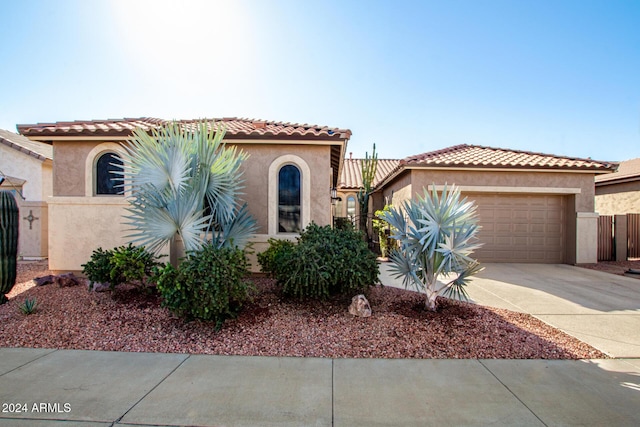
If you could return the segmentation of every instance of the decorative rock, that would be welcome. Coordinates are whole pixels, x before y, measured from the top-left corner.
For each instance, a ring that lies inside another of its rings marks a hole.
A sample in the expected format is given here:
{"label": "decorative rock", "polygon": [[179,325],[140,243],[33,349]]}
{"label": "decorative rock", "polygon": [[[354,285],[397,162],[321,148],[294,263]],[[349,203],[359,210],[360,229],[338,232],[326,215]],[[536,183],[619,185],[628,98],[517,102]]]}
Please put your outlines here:
{"label": "decorative rock", "polygon": [[364,295],[360,294],[352,298],[352,302],[349,307],[349,313],[355,316],[364,317],[371,317],[372,311],[370,305],[368,301]]}
{"label": "decorative rock", "polygon": [[41,277],[35,278],[33,280],[36,286],[42,286],[54,283],[55,281],[56,276],[52,275],[49,275]]}
{"label": "decorative rock", "polygon": [[99,292],[105,292],[111,289],[111,286],[109,282],[99,283],[101,282],[96,282],[92,284],[89,284],[89,289],[90,291]]}
{"label": "decorative rock", "polygon": [[32,279],[36,286],[42,286],[50,284],[55,283],[60,287],[64,287],[75,286],[82,284],[82,279],[78,278],[72,273],[67,273],[59,275],[49,275]]}
{"label": "decorative rock", "polygon": [[81,279],[77,278],[73,273],[64,273],[66,274],[62,274],[55,277],[55,281],[59,287],[64,287],[77,286],[81,284]]}

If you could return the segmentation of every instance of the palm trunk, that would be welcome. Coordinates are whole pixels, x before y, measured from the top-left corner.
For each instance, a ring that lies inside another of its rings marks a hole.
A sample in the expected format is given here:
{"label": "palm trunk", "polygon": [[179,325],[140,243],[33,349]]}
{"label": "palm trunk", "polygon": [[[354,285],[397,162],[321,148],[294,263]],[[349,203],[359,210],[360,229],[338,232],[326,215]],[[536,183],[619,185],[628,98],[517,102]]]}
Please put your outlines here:
{"label": "palm trunk", "polygon": [[437,299],[438,293],[435,291],[433,291],[429,288],[427,288],[426,292],[425,309],[433,312],[437,311]]}
{"label": "palm trunk", "polygon": [[184,242],[181,236],[177,232],[170,241],[169,245],[169,261],[172,266],[177,268],[182,259],[186,256],[186,250],[185,252]]}

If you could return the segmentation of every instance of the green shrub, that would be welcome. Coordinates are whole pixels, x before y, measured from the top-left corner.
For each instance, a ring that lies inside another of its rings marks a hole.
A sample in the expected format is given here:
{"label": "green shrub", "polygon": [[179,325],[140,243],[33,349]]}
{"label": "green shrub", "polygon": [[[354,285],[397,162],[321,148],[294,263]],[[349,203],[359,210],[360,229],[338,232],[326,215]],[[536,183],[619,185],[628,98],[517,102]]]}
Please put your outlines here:
{"label": "green shrub", "polygon": [[178,315],[190,320],[194,318],[216,322],[216,328],[220,328],[227,318],[235,317],[249,296],[250,285],[245,279],[248,273],[248,265],[245,252],[237,248],[217,248],[211,245],[206,245],[202,250],[188,253],[187,258],[176,268],[170,265],[158,270],[158,274],[153,278],[163,299],[162,305]]}
{"label": "green shrub", "polygon": [[361,232],[348,229],[333,229],[328,226],[321,227],[312,222],[301,234],[295,247],[278,258],[279,265],[275,269],[274,273],[278,281],[283,287],[283,293],[299,298],[325,298],[332,295],[339,295],[365,292],[371,286],[376,284],[379,272],[376,256],[369,250]]}
{"label": "green shrub", "polygon": [[111,269],[112,268],[110,258],[111,260],[112,250],[105,251],[100,247],[93,251],[91,258],[86,264],[82,264],[83,269],[83,273],[90,281],[92,285],[95,283],[104,283],[109,282]]}
{"label": "green shrub", "polygon": [[137,283],[143,285],[145,284],[145,279],[151,277],[154,267],[161,265],[157,261],[159,257],[147,251],[143,246],[139,247],[130,244],[127,246],[122,246],[109,250],[105,251],[99,248],[93,252],[90,261],[82,265],[84,274],[88,277],[92,285],[95,283],[110,283],[112,288],[123,283]]}
{"label": "green shrub", "polygon": [[273,277],[277,277],[276,273],[279,266],[281,266],[284,259],[295,249],[295,244],[289,240],[279,239],[269,239],[268,242],[270,245],[268,249],[258,254],[257,257],[262,272],[267,273]]}

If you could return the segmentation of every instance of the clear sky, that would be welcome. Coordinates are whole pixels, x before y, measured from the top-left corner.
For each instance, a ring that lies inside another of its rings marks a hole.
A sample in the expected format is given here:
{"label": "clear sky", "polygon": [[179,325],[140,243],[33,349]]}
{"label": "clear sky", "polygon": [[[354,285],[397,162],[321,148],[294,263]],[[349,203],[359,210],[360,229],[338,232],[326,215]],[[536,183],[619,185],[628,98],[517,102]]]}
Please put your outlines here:
{"label": "clear sky", "polygon": [[348,151],[361,158],[376,143],[380,158],[398,158],[464,143],[615,161],[640,157],[640,0],[564,1],[560,0],[460,1],[238,0],[234,1],[96,0],[0,0],[0,128],[16,131],[15,124],[147,116],[171,119],[214,117],[242,117],[315,124],[352,129]]}

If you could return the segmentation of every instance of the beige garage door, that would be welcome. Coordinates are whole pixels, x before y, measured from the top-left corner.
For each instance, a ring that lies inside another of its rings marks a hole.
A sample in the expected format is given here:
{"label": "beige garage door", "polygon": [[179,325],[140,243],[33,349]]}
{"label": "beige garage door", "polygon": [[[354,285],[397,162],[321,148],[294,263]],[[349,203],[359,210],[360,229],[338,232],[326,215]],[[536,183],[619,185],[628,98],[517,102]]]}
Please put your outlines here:
{"label": "beige garage door", "polygon": [[478,259],[485,262],[506,262],[559,263],[563,262],[565,223],[565,200],[563,196],[519,195],[500,195],[496,194],[486,195],[467,194],[468,198],[476,201],[478,208],[479,222],[482,227],[479,233],[479,238],[485,245],[475,253]]}

